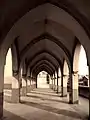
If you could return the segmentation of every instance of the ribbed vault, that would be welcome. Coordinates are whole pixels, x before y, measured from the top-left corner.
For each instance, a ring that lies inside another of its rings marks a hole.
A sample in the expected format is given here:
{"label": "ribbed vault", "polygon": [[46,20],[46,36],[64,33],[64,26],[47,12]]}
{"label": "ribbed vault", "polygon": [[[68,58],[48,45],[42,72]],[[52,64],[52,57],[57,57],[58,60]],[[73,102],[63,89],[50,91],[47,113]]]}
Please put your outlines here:
{"label": "ribbed vault", "polygon": [[[60,1],[60,2],[52,0],[48,2],[45,0],[40,1],[36,2],[37,1],[30,2],[31,4],[29,5],[27,4],[30,1],[27,0],[27,3],[25,1],[23,0],[22,4],[21,5],[22,7],[19,6],[21,2],[19,1],[16,13],[18,14],[16,16],[15,12],[12,16],[15,15],[11,20],[9,25],[9,14],[7,17],[8,25],[6,31],[11,30],[8,33],[5,39],[3,39],[2,46],[2,49],[4,49],[6,53],[9,46],[15,41],[17,42],[18,54],[19,66],[20,67],[22,66],[25,61],[28,70],[28,68],[29,68],[35,72],[36,72],[36,67],[34,66],[40,65],[40,66],[44,64],[48,66],[49,67],[51,67],[52,71],[56,70],[59,66],[62,67],[65,58],[67,62],[69,67],[72,65],[74,49],[78,40],[79,40],[82,45],[84,45],[85,51],[86,49],[86,54],[88,55],[90,39],[89,41],[89,34],[87,24],[84,24],[84,20],[86,19],[88,24],[88,19],[90,18],[83,15],[82,16],[82,12],[75,8],[76,4],[75,2],[72,2],[68,0],[64,2]],[[8,12],[12,13],[9,10],[13,8],[9,8],[7,12],[5,10],[5,16]],[[18,6],[21,11],[23,7],[24,8],[22,12],[22,13],[18,11]],[[26,8],[22,5],[26,4],[28,6]],[[6,32],[2,35],[2,39],[5,34]],[[88,16],[88,12],[84,11]],[[6,3],[2,2],[3,6],[4,5]],[[14,26],[10,29],[10,26],[11,26],[13,25]],[[46,62],[44,61],[48,61],[48,65]],[[41,58],[41,53],[43,55]],[[11,1],[10,4],[13,4]],[[7,4],[9,5],[9,1]],[[78,13],[75,11],[79,11]],[[3,29],[3,25],[2,23],[2,27]],[[3,7],[0,8],[3,9]],[[14,13],[14,8],[13,11]],[[42,53],[47,53],[45,54]]]}
{"label": "ribbed vault", "polygon": [[54,71],[56,70],[54,66],[52,65],[54,64],[52,64],[48,61],[44,59],[44,60],[37,61],[31,68],[31,71],[34,71],[39,65],[46,64],[48,66]]}

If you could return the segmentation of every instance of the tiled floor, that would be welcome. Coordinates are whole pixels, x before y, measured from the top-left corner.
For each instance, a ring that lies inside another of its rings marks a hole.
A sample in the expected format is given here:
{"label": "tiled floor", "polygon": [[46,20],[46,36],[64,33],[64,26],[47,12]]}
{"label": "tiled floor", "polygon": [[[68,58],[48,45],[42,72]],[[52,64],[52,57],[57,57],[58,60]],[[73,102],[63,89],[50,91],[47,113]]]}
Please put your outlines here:
{"label": "tiled floor", "polygon": [[79,105],[76,104],[72,105],[68,104],[68,96],[63,98],[58,95],[53,91],[50,89],[36,89],[29,93],[28,93],[26,97],[21,97],[21,103],[17,104],[7,103],[5,101],[4,106],[4,119],[7,120],[86,120],[88,115],[89,107],[89,101],[80,97],[79,99],[80,99]]}

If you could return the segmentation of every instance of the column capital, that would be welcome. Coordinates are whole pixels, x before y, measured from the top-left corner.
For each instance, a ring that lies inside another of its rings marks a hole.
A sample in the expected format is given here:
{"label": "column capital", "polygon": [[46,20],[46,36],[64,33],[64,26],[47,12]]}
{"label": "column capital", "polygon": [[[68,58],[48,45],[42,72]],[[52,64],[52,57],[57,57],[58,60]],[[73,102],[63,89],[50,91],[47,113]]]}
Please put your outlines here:
{"label": "column capital", "polygon": [[17,76],[19,72],[18,70],[13,70],[13,76]]}
{"label": "column capital", "polygon": [[61,76],[58,76],[58,78],[61,78]]}
{"label": "column capital", "polygon": [[30,79],[30,76],[28,76],[26,77]]}
{"label": "column capital", "polygon": [[65,77],[69,75],[63,74],[63,77]]}
{"label": "column capital", "polygon": [[26,74],[22,74],[22,77],[25,78],[26,78],[27,75]]}
{"label": "column capital", "polygon": [[78,74],[78,71],[73,71],[74,76],[76,74]]}

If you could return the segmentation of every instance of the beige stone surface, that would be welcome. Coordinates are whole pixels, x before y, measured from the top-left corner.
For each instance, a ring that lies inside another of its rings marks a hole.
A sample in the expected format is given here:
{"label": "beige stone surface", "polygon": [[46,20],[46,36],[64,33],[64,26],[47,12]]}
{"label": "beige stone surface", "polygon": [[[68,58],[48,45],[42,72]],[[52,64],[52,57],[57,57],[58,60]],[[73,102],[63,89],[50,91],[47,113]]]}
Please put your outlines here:
{"label": "beige stone surface", "polygon": [[68,104],[68,97],[66,97],[62,98],[53,91],[50,89],[35,89],[30,93],[28,93],[26,97],[22,97],[21,100],[23,102],[16,104],[12,104],[4,102],[4,116],[5,120],[51,120],[49,119],[54,120],[85,120],[88,114],[88,101],[89,100],[80,98],[79,106],[75,104],[73,105]]}

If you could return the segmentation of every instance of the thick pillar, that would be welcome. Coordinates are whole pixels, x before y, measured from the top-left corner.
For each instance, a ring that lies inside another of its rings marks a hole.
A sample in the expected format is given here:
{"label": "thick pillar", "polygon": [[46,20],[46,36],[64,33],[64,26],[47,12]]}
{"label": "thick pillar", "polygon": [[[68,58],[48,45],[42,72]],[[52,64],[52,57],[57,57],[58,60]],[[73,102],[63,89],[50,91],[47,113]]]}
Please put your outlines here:
{"label": "thick pillar", "polygon": [[22,96],[26,96],[27,92],[27,79],[26,75],[22,75]]}
{"label": "thick pillar", "polygon": [[53,90],[55,90],[55,75],[53,75]]}
{"label": "thick pillar", "polygon": [[59,87],[58,84],[58,71],[57,73],[57,94],[58,92]]}
{"label": "thick pillar", "polygon": [[36,87],[36,81],[34,76],[33,78],[33,89],[37,88]]}
{"label": "thick pillar", "polygon": [[31,92],[30,91],[30,83],[31,85],[30,80],[30,76],[27,76],[27,93]]}
{"label": "thick pillar", "polygon": [[54,85],[54,80],[52,76],[52,90]]}
{"label": "thick pillar", "polygon": [[31,90],[33,90],[33,77],[30,78],[31,83],[31,87],[30,85]]}
{"label": "thick pillar", "polygon": [[36,78],[36,89],[37,87],[37,76]]}
{"label": "thick pillar", "polygon": [[62,79],[61,84],[61,88],[62,86],[61,91],[61,95],[62,97],[67,96],[67,87],[68,75],[62,75],[62,77],[61,81]]}
{"label": "thick pillar", "polygon": [[78,103],[78,71],[75,72],[74,70],[73,75],[71,72],[70,79],[70,86],[69,99],[69,103],[73,104],[74,103]]}
{"label": "thick pillar", "polygon": [[0,118],[4,117],[3,116],[3,92],[0,91]]}
{"label": "thick pillar", "polygon": [[54,81],[53,90],[55,90],[55,78],[54,76]]}
{"label": "thick pillar", "polygon": [[61,76],[58,76],[58,93],[62,92],[61,91]]}
{"label": "thick pillar", "polygon": [[55,83],[54,90],[57,91],[57,79],[55,77]]}
{"label": "thick pillar", "polygon": [[57,73],[55,71],[55,89],[53,90],[57,91]]}
{"label": "thick pillar", "polygon": [[73,94],[73,103],[78,103],[78,95],[79,97],[78,90],[78,72],[77,71],[73,73],[73,82],[72,80],[73,84],[72,90]]}
{"label": "thick pillar", "polygon": [[[4,73],[3,73],[3,70],[1,70],[1,68],[0,68],[0,119],[3,117],[3,86],[4,86]],[[1,66],[0,66],[1,67]]]}
{"label": "thick pillar", "polygon": [[13,71],[13,75],[12,86],[12,94],[11,101],[12,103],[16,103],[20,102],[20,86],[19,81],[20,83],[19,78],[19,72],[17,71]]}
{"label": "thick pillar", "polygon": [[52,80],[50,75],[49,78],[49,86],[52,90]]}
{"label": "thick pillar", "polygon": [[90,65],[89,68],[89,119],[88,120],[90,119]]}

